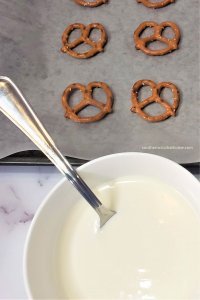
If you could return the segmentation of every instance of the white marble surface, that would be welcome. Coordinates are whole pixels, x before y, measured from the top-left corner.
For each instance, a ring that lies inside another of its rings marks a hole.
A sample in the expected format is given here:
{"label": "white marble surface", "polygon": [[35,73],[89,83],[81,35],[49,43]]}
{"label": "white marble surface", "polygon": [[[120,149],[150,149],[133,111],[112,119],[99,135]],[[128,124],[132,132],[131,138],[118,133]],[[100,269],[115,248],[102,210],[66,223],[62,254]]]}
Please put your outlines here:
{"label": "white marble surface", "polygon": [[10,167],[0,166],[0,299],[27,299],[23,283],[22,268],[23,249],[26,235],[32,219],[36,210],[44,198],[51,189],[62,177],[53,167]]}
{"label": "white marble surface", "polygon": [[54,167],[49,166],[43,167],[23,167],[19,166],[15,167],[7,166],[0,166],[0,299],[27,299],[23,283],[22,268],[23,247],[29,226],[36,210],[44,198],[54,185],[61,179],[62,175],[58,174]]}

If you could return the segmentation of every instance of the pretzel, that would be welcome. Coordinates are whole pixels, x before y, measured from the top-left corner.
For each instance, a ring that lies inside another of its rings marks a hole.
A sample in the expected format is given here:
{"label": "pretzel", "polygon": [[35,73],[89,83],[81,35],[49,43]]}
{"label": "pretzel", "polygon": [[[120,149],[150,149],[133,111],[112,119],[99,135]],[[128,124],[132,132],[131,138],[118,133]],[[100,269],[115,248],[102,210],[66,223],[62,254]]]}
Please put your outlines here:
{"label": "pretzel", "polygon": [[[156,122],[163,121],[168,118],[172,116],[175,116],[179,105],[180,100],[180,96],[178,88],[172,83],[168,82],[162,82],[158,84],[150,80],[138,80],[134,85],[132,89],[132,96],[131,100],[133,105],[131,109],[131,111],[140,115],[140,117],[141,117],[147,121],[152,122]],[[145,112],[144,113],[144,108],[154,102],[159,104],[163,107],[165,108],[165,112],[162,114],[156,116],[152,116]],[[151,87],[152,91],[152,95],[149,97],[141,101],[139,101],[138,96],[139,91],[143,86],[147,86]],[[173,97],[173,104],[171,105],[160,97],[161,91],[166,88],[168,88],[172,91]]]}
{"label": "pretzel", "polygon": [[76,3],[82,6],[89,7],[96,7],[101,5],[107,3],[108,0],[96,0],[92,2],[91,1],[81,0],[75,0]]}
{"label": "pretzel", "polygon": [[[178,45],[180,40],[180,30],[178,26],[174,23],[169,21],[164,22],[160,24],[157,23],[152,21],[146,21],[139,25],[139,26],[134,33],[134,39],[135,45],[137,50],[142,50],[145,54],[153,56],[159,56],[164,55],[178,49]],[[155,41],[159,41],[166,44],[166,48],[157,50],[152,50],[148,48],[148,44]],[[174,34],[173,38],[169,39],[162,35],[163,32],[166,27],[170,27],[173,30]],[[141,38],[140,36],[144,30],[149,27],[154,29],[154,34],[151,35],[147,37]]]}
{"label": "pretzel", "polygon": [[155,8],[155,9],[164,7],[170,4],[175,2],[175,0],[163,0],[159,2],[153,2],[150,0],[137,0],[138,3],[141,3],[147,7],[151,8]]}
{"label": "pretzel", "polygon": [[[84,24],[78,23],[74,23],[67,27],[62,36],[62,42],[63,46],[61,50],[62,52],[67,53],[73,57],[77,58],[82,59],[88,58],[93,56],[100,52],[102,52],[105,45],[107,41],[107,37],[106,32],[102,24],[96,23],[92,23],[86,26]],[[100,30],[101,34],[100,40],[96,42],[90,39],[90,34],[93,29],[97,29]],[[86,44],[92,47],[91,48],[91,49],[86,52],[82,53],[76,52],[74,49],[81,44]],[[76,29],[80,29],[81,31],[81,36],[73,41],[69,43],[69,38],[70,34]]]}
{"label": "pretzel", "polygon": [[[65,117],[70,119],[76,122],[82,123],[86,123],[95,122],[101,120],[106,114],[111,113],[112,109],[113,101],[113,96],[111,91],[107,84],[102,82],[92,82],[85,86],[79,83],[75,83],[68,86],[65,90],[62,97],[62,103],[65,110]],[[93,116],[86,117],[82,117],[78,116],[78,113],[88,106],[93,106],[101,110],[100,111],[100,112]],[[81,101],[76,105],[73,107],[70,106],[69,101],[71,93],[76,90],[82,91],[81,92],[83,97]],[[95,88],[99,88],[103,89],[107,97],[106,104],[103,103],[93,98],[93,91]]]}

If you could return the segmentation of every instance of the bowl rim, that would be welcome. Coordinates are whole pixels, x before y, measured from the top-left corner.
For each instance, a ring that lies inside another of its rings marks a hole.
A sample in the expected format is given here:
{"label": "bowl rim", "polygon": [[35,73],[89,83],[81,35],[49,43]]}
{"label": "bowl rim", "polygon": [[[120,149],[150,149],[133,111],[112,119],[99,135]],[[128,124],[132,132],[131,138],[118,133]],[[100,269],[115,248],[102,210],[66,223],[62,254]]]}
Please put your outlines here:
{"label": "bowl rim", "polygon": [[[65,176],[52,188],[44,198],[41,203],[37,209],[29,228],[28,231],[25,241],[23,255],[23,279],[26,293],[29,299],[34,299],[31,293],[31,288],[29,284],[27,270],[28,251],[29,245],[34,228],[37,221],[38,217],[45,206],[54,193],[66,180]],[[199,183],[198,179],[182,166],[176,162],[169,159],[165,157],[154,154],[142,152],[121,152],[123,153],[118,153],[106,155],[92,160],[82,165],[77,168],[77,171],[81,171],[97,162],[101,162],[102,161],[113,157],[130,156],[143,156],[151,158],[155,158],[161,161],[164,161],[173,166],[174,166],[184,173],[192,179],[199,184]]]}

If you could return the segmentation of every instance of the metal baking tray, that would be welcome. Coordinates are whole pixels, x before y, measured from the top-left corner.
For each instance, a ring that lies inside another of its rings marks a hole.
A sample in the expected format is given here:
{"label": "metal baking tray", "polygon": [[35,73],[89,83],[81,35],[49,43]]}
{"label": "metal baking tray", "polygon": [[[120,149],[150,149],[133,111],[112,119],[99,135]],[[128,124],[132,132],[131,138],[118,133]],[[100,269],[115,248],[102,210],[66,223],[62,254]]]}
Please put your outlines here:
{"label": "metal baking tray", "polygon": [[[29,151],[25,151],[20,153],[14,154],[0,160],[0,165],[23,165],[27,166],[46,165],[50,165],[52,164],[49,160],[44,154],[37,150],[33,150]],[[193,163],[189,164],[183,164],[181,165],[194,175],[199,175],[200,173],[200,163]],[[70,157],[66,157],[71,164],[75,167],[78,167],[89,161]]]}
{"label": "metal baking tray", "polygon": [[[26,165],[24,166],[33,165],[33,166],[40,165],[52,165],[51,161],[40,151],[38,150],[31,150],[29,151],[25,151],[14,154],[1,159],[0,160],[0,165]],[[87,160],[84,160],[76,158],[70,157],[66,157],[71,164],[76,167],[77,167],[87,162]]]}
{"label": "metal baking tray", "polygon": [[[30,1],[24,0],[0,0],[0,74],[11,77],[24,93],[31,103],[39,117],[45,125],[60,149],[66,156],[90,160],[97,157],[118,152],[136,151],[152,153],[166,157],[182,164],[200,162],[199,125],[199,42],[198,17],[199,5],[199,0],[179,0],[162,9],[155,10],[147,8],[135,0],[111,0],[105,5],[93,9],[78,6],[73,0],[34,0]],[[61,94],[70,83],[77,82],[86,84],[92,81],[104,81],[110,86],[114,94],[114,103],[113,112],[101,121],[91,124],[77,124],[65,118],[61,102]],[[150,79],[156,82],[171,81],[179,87],[181,94],[181,104],[179,108],[177,117],[158,123],[148,123],[130,112],[131,103],[130,99],[132,86],[138,79]],[[64,30],[68,25],[76,22],[87,24],[95,22],[102,23],[107,31],[108,39],[105,51],[87,60],[78,60],[65,54],[61,53],[61,37]],[[181,28],[181,40],[179,49],[162,57],[150,57],[141,52],[136,50],[133,41],[133,33],[142,21],[152,20],[159,23],[167,20],[174,22]],[[45,159],[31,151],[21,155],[21,151],[36,150],[32,143],[0,113],[0,158],[4,158],[1,162],[30,163],[41,163]]]}

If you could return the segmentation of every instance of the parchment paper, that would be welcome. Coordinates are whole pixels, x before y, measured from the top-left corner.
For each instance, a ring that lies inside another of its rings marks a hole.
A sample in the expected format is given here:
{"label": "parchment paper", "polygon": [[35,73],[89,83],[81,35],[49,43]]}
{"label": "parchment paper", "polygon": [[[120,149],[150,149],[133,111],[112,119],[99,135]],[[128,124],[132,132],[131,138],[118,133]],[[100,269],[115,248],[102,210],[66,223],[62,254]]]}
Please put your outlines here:
{"label": "parchment paper", "polygon": [[[90,159],[112,153],[127,151],[138,151],[155,153],[172,159],[180,163],[200,162],[199,125],[199,22],[198,18],[199,0],[179,0],[165,8],[154,10],[147,8],[133,0],[110,0],[109,4],[93,9],[81,7],[69,0],[0,0],[0,74],[11,77],[21,89],[30,102],[52,136],[65,155],[81,158]],[[64,118],[64,113],[61,103],[61,96],[64,89],[70,84],[77,81],[85,85],[91,81],[105,81],[111,88],[115,97],[114,112],[100,122],[89,124],[77,124]],[[150,79],[157,82],[164,81],[170,81],[176,84],[181,90],[181,104],[176,118],[171,118],[163,122],[153,124],[146,122],[131,112],[130,92],[133,84],[140,79]],[[78,60],[60,52],[61,44],[61,36],[65,28],[70,24],[75,22],[88,23],[99,22],[105,26],[109,39],[104,52],[88,60]],[[133,33],[140,23],[149,19],[157,22],[172,21],[179,25],[182,37],[179,50],[162,57],[150,57],[135,49],[133,41]],[[0,113],[0,157],[23,150],[35,149],[33,144]]]}

